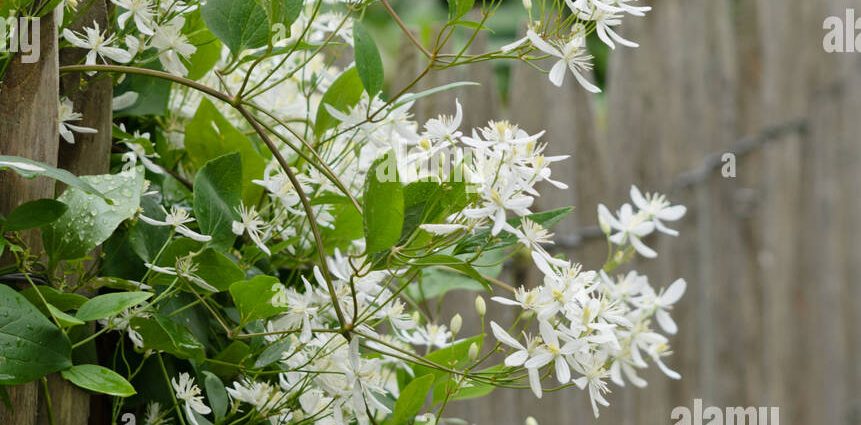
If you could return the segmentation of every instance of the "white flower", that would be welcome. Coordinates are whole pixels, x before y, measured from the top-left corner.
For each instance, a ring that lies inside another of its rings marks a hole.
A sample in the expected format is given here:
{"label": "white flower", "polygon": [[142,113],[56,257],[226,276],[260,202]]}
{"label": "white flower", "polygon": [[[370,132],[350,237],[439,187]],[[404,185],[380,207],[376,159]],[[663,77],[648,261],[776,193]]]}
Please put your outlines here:
{"label": "white flower", "polygon": [[552,257],[542,246],[542,244],[553,244],[553,234],[539,224],[527,218],[523,218],[519,229],[506,225],[506,230],[516,236],[521,244],[530,250],[533,260],[538,268],[546,274],[553,273],[550,264],[560,267],[565,266],[567,262]]}
{"label": "white flower", "polygon": [[463,119],[463,114],[460,102],[456,98],[456,113],[454,116],[444,115],[440,115],[436,118],[428,120],[425,124],[425,136],[432,140],[452,140],[460,137],[462,134],[459,129]]}
{"label": "white flower", "polygon": [[71,100],[65,97],[62,97],[59,102],[59,133],[64,140],[73,145],[75,142],[73,131],[82,134],[94,134],[99,132],[96,129],[69,124],[69,121],[78,121],[82,119],[82,114],[78,113],[73,110],[74,106]]}
{"label": "white flower", "polygon": [[595,21],[595,29],[599,39],[612,49],[614,49],[615,45],[614,41],[625,46],[634,48],[639,47],[639,44],[628,40],[622,37],[611,28],[621,25],[621,16],[614,12],[610,12],[598,9],[591,12],[579,11],[575,12],[580,19]]}
{"label": "white flower", "polygon": [[260,217],[254,206],[247,208],[242,203],[238,210],[240,217],[240,221],[232,221],[232,230],[235,235],[239,236],[246,233],[259,249],[268,255],[272,253],[262,240],[264,233],[268,226]]}
{"label": "white flower", "polygon": [[521,193],[514,188],[511,184],[500,191],[488,186],[482,194],[483,204],[481,207],[464,209],[463,213],[466,217],[473,218],[491,218],[493,222],[491,233],[495,236],[503,229],[506,224],[506,211],[511,210],[517,214],[522,216],[530,213],[529,208],[532,204],[534,199]]}
{"label": "white flower", "polygon": [[191,230],[186,224],[196,221],[190,215],[187,209],[173,205],[169,214],[162,205],[161,209],[166,215],[163,221],[158,220],[141,215],[139,216],[141,220],[150,225],[164,227],[172,227],[180,234],[196,241],[203,242],[207,242],[211,240],[211,236],[200,234]]}
{"label": "white flower", "polygon": [[192,410],[202,415],[210,414],[211,410],[203,401],[200,388],[194,382],[194,378],[191,378],[188,373],[183,372],[179,376],[179,380],[171,378],[171,382],[175,392],[176,398],[185,402],[185,409],[187,418],[196,423]]}
{"label": "white flower", "polygon": [[121,28],[125,28],[128,19],[132,18],[138,30],[145,35],[153,35],[154,33],[152,28],[153,24],[153,7],[150,0],[111,0],[111,2],[126,10],[117,17],[117,22]]}
{"label": "white flower", "polygon": [[114,35],[105,38],[105,33],[100,30],[98,23],[94,22],[92,28],[84,28],[84,33],[77,33],[67,29],[63,29],[63,35],[65,39],[75,46],[80,48],[89,50],[86,56],[85,65],[92,65],[96,63],[97,58],[101,58],[104,62],[106,57],[118,63],[127,63],[132,60],[132,55],[128,52],[122,49],[110,46],[116,39]]}
{"label": "white flower", "polygon": [[312,321],[316,323],[316,318],[319,313],[319,307],[316,298],[316,293],[306,278],[302,275],[302,279],[305,289],[305,293],[300,293],[293,288],[289,288],[285,291],[286,297],[285,303],[287,308],[285,313],[281,316],[273,321],[274,327],[290,330],[301,329],[299,340],[303,343],[310,341],[312,337]]}
{"label": "white flower", "polygon": [[609,240],[615,244],[621,246],[629,242],[643,256],[649,258],[653,258],[657,256],[656,252],[644,244],[640,239],[652,233],[655,227],[654,223],[648,219],[645,215],[639,214],[634,214],[632,206],[626,203],[620,208],[618,220],[610,213],[606,206],[600,204],[598,208],[599,219],[602,223],[602,227],[606,226],[617,231],[616,233],[609,236]]}
{"label": "white flower", "polygon": [[187,37],[181,32],[185,22],[184,18],[180,16],[173,19],[168,23],[158,27],[155,32],[150,41],[150,47],[156,48],[159,52],[159,58],[166,71],[172,74],[180,76],[184,76],[189,72],[182,62],[181,58],[187,59],[196,52],[196,47],[188,42]]}
{"label": "white flower", "polygon": [[515,351],[504,359],[504,365],[511,367],[515,367],[523,365],[527,360],[531,354],[529,348],[528,348],[515,339],[497,324],[492,321],[490,323],[492,331],[496,339],[501,343],[515,349]]}
{"label": "white flower", "polygon": [[565,384],[571,381],[571,372],[568,362],[566,358],[582,348],[582,343],[574,340],[567,340],[564,345],[560,345],[559,336],[566,338],[565,334],[559,333],[546,321],[540,321],[539,326],[540,332],[543,342],[535,351],[535,352],[523,365],[528,369],[538,369],[552,362],[554,363],[556,376],[559,383]]}
{"label": "white flower", "polygon": [[244,379],[242,381],[233,383],[233,388],[227,386],[225,389],[231,397],[234,400],[252,405],[262,415],[267,416],[277,407],[279,403],[283,403],[285,395],[279,390],[268,383],[264,382],[251,381]]}
{"label": "white flower", "polygon": [[593,93],[598,93],[602,90],[587,80],[581,73],[592,69],[591,61],[593,57],[587,53],[585,42],[585,38],[581,35],[577,34],[564,44],[559,42],[554,45],[544,40],[537,34],[533,30],[528,30],[527,36],[534,46],[543,52],[559,59],[551,69],[549,76],[550,80],[555,86],[562,86],[567,67],[572,73],[578,82],[587,90]]}
{"label": "white flower", "polygon": [[664,195],[648,193],[644,196],[637,187],[632,185],[630,191],[630,195],[635,206],[650,217],[655,225],[656,230],[669,235],[678,236],[678,231],[668,228],[663,224],[662,220],[671,221],[675,221],[680,219],[686,214],[686,207],[682,205],[671,205]]}
{"label": "white flower", "polygon": [[510,299],[498,296],[495,296],[490,299],[503,305],[518,306],[527,311],[535,311],[539,306],[539,297],[540,293],[538,288],[527,290],[522,286],[515,290],[515,300]]}
{"label": "white flower", "polygon": [[443,348],[449,345],[449,340],[453,337],[445,325],[428,324],[424,327],[419,327],[411,333],[405,333],[401,336],[405,341],[414,345]]}
{"label": "white flower", "polygon": [[573,380],[573,381],[581,390],[588,388],[590,400],[595,417],[598,418],[599,416],[598,404],[605,406],[609,406],[609,402],[603,397],[603,393],[609,392],[608,386],[603,380],[608,376],[608,372],[603,367],[603,365],[597,363],[589,366],[589,370],[585,371],[584,376]]}
{"label": "white flower", "polygon": [[141,138],[148,139],[149,135],[148,133],[140,134],[136,132],[133,139],[120,142],[130,149],[130,150],[122,155],[122,160],[126,163],[123,168],[124,171],[134,168],[139,160],[146,169],[155,174],[162,175],[166,173],[162,167],[153,162],[150,158],[157,158],[160,156],[156,153],[148,154],[145,149],[140,143],[135,141],[136,140]]}
{"label": "white flower", "polygon": [[144,424],[147,425],[159,425],[166,424],[165,418],[161,417],[166,414],[162,411],[160,403],[156,402],[150,402],[147,406],[145,411]]}
{"label": "white flower", "polygon": [[197,270],[197,266],[193,261],[192,256],[189,255],[176,260],[175,267],[165,267],[159,266],[149,263],[144,263],[145,267],[155,272],[175,276],[181,277],[208,291],[214,292],[218,292],[218,289],[214,287],[195,274]]}
{"label": "white flower", "polygon": [[683,279],[677,279],[664,291],[657,295],[655,295],[651,287],[647,287],[642,296],[634,301],[637,304],[644,308],[655,308],[655,317],[660,326],[668,333],[672,335],[676,333],[678,329],[676,324],[671,317],[668,311],[671,310],[673,305],[681,299],[686,289],[686,281]]}

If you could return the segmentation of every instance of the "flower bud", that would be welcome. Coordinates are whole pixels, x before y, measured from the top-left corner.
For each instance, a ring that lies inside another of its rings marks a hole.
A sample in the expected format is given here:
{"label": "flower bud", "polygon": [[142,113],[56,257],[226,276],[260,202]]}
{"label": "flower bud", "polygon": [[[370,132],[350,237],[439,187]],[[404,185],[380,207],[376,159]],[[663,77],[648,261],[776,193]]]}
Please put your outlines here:
{"label": "flower bud", "polygon": [[473,361],[477,359],[479,354],[479,349],[478,345],[474,342],[470,345],[468,352],[469,360]]}
{"label": "flower bud", "polygon": [[486,304],[484,300],[481,296],[477,296],[475,300],[475,308],[478,314],[483,317],[486,313]]}
{"label": "flower bud", "polygon": [[524,8],[528,11],[531,11],[532,7],[532,1],[530,0],[523,0],[523,4]]}
{"label": "flower bud", "polygon": [[604,235],[608,235],[611,233],[611,229],[609,223],[599,214],[598,218],[599,226],[600,229]]}
{"label": "flower bud", "polygon": [[530,416],[525,420],[525,425],[539,425],[536,419],[535,418]]}
{"label": "flower bud", "polygon": [[462,327],[463,321],[463,320],[460,314],[455,314],[452,318],[450,322],[450,328],[453,335],[455,335],[459,333]]}

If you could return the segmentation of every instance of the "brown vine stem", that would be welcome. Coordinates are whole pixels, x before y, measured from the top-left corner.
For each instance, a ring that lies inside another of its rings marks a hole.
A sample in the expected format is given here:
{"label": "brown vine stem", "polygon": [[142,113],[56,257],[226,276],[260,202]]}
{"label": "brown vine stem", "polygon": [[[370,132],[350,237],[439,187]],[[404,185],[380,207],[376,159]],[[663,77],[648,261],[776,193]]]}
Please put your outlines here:
{"label": "brown vine stem", "polygon": [[314,238],[320,262],[320,266],[337,317],[341,328],[341,333],[349,340],[352,326],[347,323],[336,294],[328,267],[322,240],[313,210],[309,200],[300,183],[288,163],[267,133],[257,120],[241,103],[241,99],[232,97],[217,90],[189,79],[177,76],[161,71],[125,66],[111,65],[75,65],[60,67],[60,73],[81,72],[107,72],[143,75],[168,80],[194,89],[209,95],[230,105],[239,112],[252,127],[276,159],[293,185],[300,199],[308,219]]}
{"label": "brown vine stem", "polygon": [[381,2],[388,13],[393,19],[402,31],[415,46],[429,59],[433,60],[434,56],[424,47],[410,30],[406,26],[406,25],[400,17],[394,10],[387,0],[381,0]]}

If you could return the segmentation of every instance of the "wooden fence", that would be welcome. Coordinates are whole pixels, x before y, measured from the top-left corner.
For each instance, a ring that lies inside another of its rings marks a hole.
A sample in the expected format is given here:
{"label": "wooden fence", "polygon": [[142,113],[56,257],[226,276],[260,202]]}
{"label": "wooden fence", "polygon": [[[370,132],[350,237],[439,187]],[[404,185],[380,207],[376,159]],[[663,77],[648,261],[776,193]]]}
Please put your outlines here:
{"label": "wooden fence", "polygon": [[[637,264],[658,286],[686,277],[689,290],[674,312],[681,329],[671,340],[675,352],[668,364],[683,375],[682,381],[671,381],[654,370],[647,374],[648,389],[615,389],[599,420],[593,420],[586,393],[572,389],[536,400],[528,391],[499,391],[487,399],[456,404],[449,413],[479,424],[520,424],[530,414],[543,425],[595,423],[608,424],[670,424],[673,406],[693,407],[696,397],[706,406],[777,406],[783,425],[861,425],[861,226],[861,198],[856,191],[861,183],[861,53],[826,53],[822,46],[826,16],[844,17],[848,7],[861,11],[859,0],[665,0],[643,2],[655,8],[645,19],[625,19],[623,34],[641,44],[640,49],[618,49],[611,54],[606,95],[602,98],[591,96],[570,80],[560,91],[526,65],[514,66],[506,106],[498,104],[492,71],[485,64],[432,76],[427,86],[458,78],[483,82],[483,89],[466,88],[417,112],[452,110],[455,94],[465,105],[467,125],[479,125],[491,118],[506,117],[533,132],[545,128],[552,153],[573,154],[567,166],[556,166],[553,176],[572,184],[572,191],[546,190],[539,200],[541,208],[576,205],[575,215],[555,229],[568,254],[592,268],[600,266],[607,250],[603,240],[590,238],[588,227],[596,225],[596,203],[616,206],[625,201],[631,183],[648,190],[669,192],[672,199],[690,206],[679,238],[663,237],[648,242],[661,252],[658,259]],[[537,284],[537,272],[514,265],[504,277],[513,284]],[[723,178],[719,172],[720,156],[728,151],[737,154],[737,178]],[[503,306],[491,306],[491,315],[505,317]],[[471,299],[451,310],[470,310]]]}

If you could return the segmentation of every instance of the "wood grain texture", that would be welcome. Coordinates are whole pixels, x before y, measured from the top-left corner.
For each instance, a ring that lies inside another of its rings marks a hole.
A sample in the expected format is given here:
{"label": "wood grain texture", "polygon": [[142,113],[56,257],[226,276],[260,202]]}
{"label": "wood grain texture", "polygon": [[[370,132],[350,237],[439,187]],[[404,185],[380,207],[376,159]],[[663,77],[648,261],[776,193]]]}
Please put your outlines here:
{"label": "wood grain texture", "polygon": [[[58,143],[58,116],[59,78],[57,48],[57,30],[52,13],[41,19],[40,37],[41,59],[33,64],[23,64],[17,56],[10,65],[0,86],[0,154],[21,156],[56,166]],[[9,172],[1,172],[0,177],[0,213],[7,213],[22,203],[42,198],[54,198],[54,180],[40,178],[28,180]],[[35,382],[7,389],[14,409],[10,410],[0,403],[0,424],[37,425],[37,414],[39,410],[40,386]],[[37,253],[40,249],[41,243],[36,232],[25,235],[26,241]]]}

